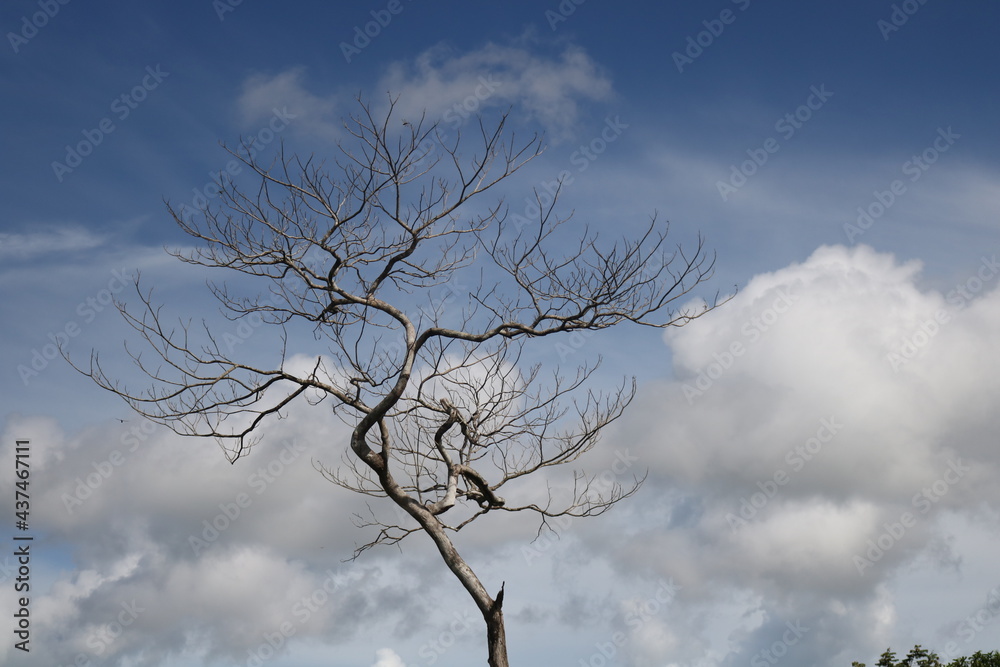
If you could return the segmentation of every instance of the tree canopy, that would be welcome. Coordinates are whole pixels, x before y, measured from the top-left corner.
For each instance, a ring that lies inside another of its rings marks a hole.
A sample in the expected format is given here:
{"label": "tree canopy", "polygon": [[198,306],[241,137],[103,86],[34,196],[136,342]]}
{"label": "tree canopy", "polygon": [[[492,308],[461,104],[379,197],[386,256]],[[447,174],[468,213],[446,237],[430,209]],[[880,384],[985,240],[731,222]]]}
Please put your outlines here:
{"label": "tree canopy", "polygon": [[[956,658],[947,663],[941,662],[940,657],[935,653],[925,649],[917,643],[907,654],[904,658],[898,660],[895,652],[890,649],[885,650],[874,667],[1000,667],[1000,652],[996,651],[988,653],[978,651],[970,656]],[[865,663],[854,661],[851,667],[866,667]]]}

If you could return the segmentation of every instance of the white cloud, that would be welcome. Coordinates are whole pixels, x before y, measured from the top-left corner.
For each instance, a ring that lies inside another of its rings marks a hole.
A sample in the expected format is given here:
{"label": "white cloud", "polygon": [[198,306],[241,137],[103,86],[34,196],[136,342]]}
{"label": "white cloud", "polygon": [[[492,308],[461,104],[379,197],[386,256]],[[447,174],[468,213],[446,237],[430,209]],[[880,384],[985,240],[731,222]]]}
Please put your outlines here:
{"label": "white cloud", "polygon": [[[291,645],[290,637],[340,643],[352,638],[363,624],[369,628],[391,625],[403,614],[414,629],[424,623],[420,598],[407,574],[390,574],[377,565],[377,556],[357,565],[343,565],[358,534],[350,515],[365,512],[364,498],[342,492],[316,473],[312,460],[337,461],[341,450],[328,445],[342,442],[339,423],[323,410],[307,411],[275,426],[247,459],[232,467],[213,443],[180,438],[163,428],[136,421],[98,425],[75,435],[64,434],[49,418],[9,418],[3,449],[17,437],[31,439],[33,471],[44,478],[32,496],[32,519],[57,543],[72,545],[75,570],[43,573],[43,560],[36,561],[37,591],[32,598],[34,628],[40,636],[60,637],[37,647],[38,658],[57,664],[61,655],[83,653],[91,660],[136,659],[141,653],[149,665],[182,654],[207,659],[247,660],[247,651],[284,653]],[[115,641],[101,628],[115,621],[125,604],[140,610]],[[9,475],[0,482],[1,492],[13,494]],[[298,444],[308,430],[307,447]]]}
{"label": "white cloud", "polygon": [[395,62],[380,82],[380,88],[400,95],[401,112],[416,116],[425,108],[432,119],[441,116],[446,123],[457,123],[488,107],[499,108],[516,105],[527,119],[534,118],[555,138],[561,138],[573,128],[578,119],[582,102],[609,100],[613,93],[611,80],[583,50],[577,47],[568,47],[556,57],[539,56],[524,46],[502,46],[490,43],[478,50],[459,55],[442,44],[429,49],[409,63]]}
{"label": "white cloud", "polygon": [[386,648],[376,650],[376,661],[372,667],[405,667],[405,664],[400,657],[392,649]]}
{"label": "white cloud", "polygon": [[[517,106],[520,118],[536,121],[555,140],[566,137],[578,122],[583,104],[611,99],[613,92],[611,79],[581,48],[570,46],[555,56],[541,55],[522,45],[503,46],[490,43],[482,48],[465,53],[457,53],[443,44],[431,47],[411,60],[390,63],[376,86],[364,92],[364,97],[378,109],[385,108],[385,91],[399,97],[397,108],[398,119],[414,122],[424,111],[431,122],[440,121],[446,131],[458,128],[481,111]],[[285,107],[296,116],[295,129],[326,138],[338,138],[343,130],[341,117],[357,110],[352,98],[357,91],[312,92],[304,80],[305,68],[295,67],[275,74],[255,73],[244,82],[237,106],[242,123],[251,127],[270,118],[275,107]]]}
{"label": "white cloud", "polygon": [[[989,276],[992,258],[970,266],[953,293],[922,288],[919,265],[862,247],[828,246],[802,262],[753,278],[729,304],[668,336],[676,377],[645,389],[587,466],[598,472],[623,447],[640,459],[629,470],[651,470],[644,490],[605,518],[570,523],[562,539],[536,543],[538,555],[527,561],[519,548],[535,535],[530,521],[500,520],[457,537],[487,586],[506,581],[511,629],[562,623],[578,633],[601,632],[580,650],[583,659],[618,626],[627,638],[619,651],[636,664],[688,663],[745,664],[797,621],[811,630],[794,654],[797,664],[848,662],[899,643],[900,579],[921,571],[933,579],[991,570],[980,555],[996,545],[998,451],[995,446],[1000,360],[992,341],[1000,324],[1000,276]],[[73,545],[74,572],[51,571],[36,600],[38,633],[62,629],[51,657],[82,650],[92,657],[161,660],[181,655],[242,660],[288,622],[297,632],[278,653],[309,643],[397,642],[404,656],[449,626],[452,612],[475,610],[422,537],[409,539],[403,552],[374,552],[348,568],[337,563],[371,535],[351,525],[351,513],[366,514],[365,500],[322,481],[311,462],[336,464],[345,445],[345,427],[323,409],[303,406],[270,425],[251,456],[231,467],[216,448],[132,421],[99,424],[66,434],[48,418],[9,418],[2,445],[27,434],[38,442],[33,463],[45,478],[33,497],[33,515],[55,543]],[[658,580],[669,578],[680,585],[678,596],[637,624],[624,623],[622,599],[644,604]],[[931,627],[947,629],[982,604],[988,586],[935,606]],[[96,657],[102,625],[133,602],[144,609],[121,636]],[[305,615],[296,604],[315,595],[327,600]],[[383,648],[377,664],[402,664],[396,652]],[[470,650],[482,650],[481,626],[467,637]],[[898,364],[889,356],[907,342],[913,346]],[[903,534],[893,534],[907,511],[913,517]],[[883,543],[859,574],[858,560]],[[251,501],[232,519],[240,493]],[[293,440],[306,446],[293,454],[283,446]],[[0,479],[0,494],[11,492],[9,476]],[[194,554],[192,536],[209,542]]]}
{"label": "white cloud", "polygon": [[[946,294],[921,292],[916,285],[919,264],[901,264],[864,246],[849,250],[840,246],[820,248],[804,263],[754,278],[730,303],[687,328],[672,330],[669,338],[678,380],[660,392],[658,400],[683,405],[689,417],[665,423],[664,440],[673,444],[654,453],[672,479],[683,484],[714,485],[723,494],[734,479],[770,478],[777,466],[803,465],[800,476],[816,488],[844,499],[859,493],[895,493],[939,472],[942,462],[932,457],[979,450],[973,443],[953,443],[941,433],[959,396],[982,390],[981,379],[950,370],[967,365],[970,353],[982,364],[981,351],[969,347],[987,336],[998,298],[992,293],[960,310],[946,301]],[[790,452],[812,437],[832,437],[831,446],[823,448],[821,465],[791,462],[800,456]],[[835,486],[849,478],[850,486]],[[935,317],[948,318],[940,325]]]}
{"label": "white cloud", "polygon": [[970,300],[919,288],[919,263],[904,262],[866,247],[822,247],[802,263],[755,277],[730,303],[689,326],[668,332],[677,378],[643,395],[615,440],[629,442],[651,474],[646,488],[628,508],[626,525],[646,525],[626,541],[610,540],[599,525],[584,531],[592,548],[605,550],[620,567],[675,576],[684,587],[687,605],[719,605],[736,590],[753,591],[760,599],[746,610],[758,609],[783,621],[749,631],[740,642],[744,664],[748,647],[773,643],[786,619],[839,627],[839,643],[870,648],[885,638],[885,624],[845,624],[829,605],[833,602],[861,619],[888,607],[875,593],[921,562],[943,575],[969,557],[947,539],[959,516],[989,532],[996,531],[983,507],[1000,503],[996,482],[1000,453],[992,444],[1000,424],[992,406],[1000,399],[1000,356],[989,342],[1000,323],[1000,281],[991,258],[968,268],[968,280],[957,285],[978,288]]}
{"label": "white cloud", "polygon": [[29,232],[0,234],[0,258],[11,259],[30,259],[43,255],[89,250],[104,244],[105,238],[83,227],[74,225],[47,225]]}
{"label": "white cloud", "polygon": [[254,73],[244,81],[237,105],[240,121],[245,127],[255,130],[274,116],[276,108],[280,111],[287,109],[294,119],[295,128],[327,138],[337,138],[340,125],[338,97],[334,94],[318,95],[310,91],[303,82],[305,71],[303,67],[294,67],[275,74]]}

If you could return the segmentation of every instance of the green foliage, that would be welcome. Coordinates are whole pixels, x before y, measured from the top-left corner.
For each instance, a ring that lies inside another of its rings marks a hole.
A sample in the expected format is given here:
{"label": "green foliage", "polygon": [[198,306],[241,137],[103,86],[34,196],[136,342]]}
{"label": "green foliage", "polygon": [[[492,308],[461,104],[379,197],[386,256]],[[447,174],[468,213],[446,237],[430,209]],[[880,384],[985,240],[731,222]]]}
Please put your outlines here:
{"label": "green foliage", "polygon": [[880,657],[879,661],[876,665],[876,667],[895,667],[896,663],[895,660],[896,654],[888,648]]}
{"label": "green foliage", "polygon": [[[994,651],[990,653],[977,652],[971,656],[957,658],[946,665],[941,662],[938,655],[923,648],[918,644],[911,649],[904,659],[896,662],[896,653],[889,648],[881,655],[874,667],[1000,667],[1000,651]],[[866,667],[865,663],[854,661],[851,667]]]}

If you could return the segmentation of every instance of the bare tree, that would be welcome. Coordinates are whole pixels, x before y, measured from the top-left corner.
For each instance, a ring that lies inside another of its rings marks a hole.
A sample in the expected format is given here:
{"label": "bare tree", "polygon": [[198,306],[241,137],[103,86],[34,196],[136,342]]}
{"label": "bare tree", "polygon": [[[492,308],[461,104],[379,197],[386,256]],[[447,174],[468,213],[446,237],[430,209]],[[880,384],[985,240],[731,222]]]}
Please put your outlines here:
{"label": "bare tree", "polygon": [[[501,196],[486,207],[481,197],[542,152],[538,136],[519,143],[506,129],[507,114],[491,124],[479,118],[473,152],[465,155],[460,135],[449,140],[435,123],[395,120],[392,101],[381,115],[362,101],[359,113],[344,122],[348,133],[332,173],[314,159],[280,156],[265,165],[247,143],[231,153],[247,166],[258,187],[248,191],[229,181],[222,189],[220,206],[192,220],[167,205],[178,225],[198,242],[193,250],[172,252],[181,261],[266,278],[266,292],[239,297],[225,284],[209,285],[231,319],[257,318],[281,331],[280,360],[270,368],[232,357],[206,324],[201,332],[163,322],[149,292],[135,285],[142,304],[138,311],[118,307],[154,355],[128,352],[153,383],[137,393],[105,374],[96,352],[83,372],[127,401],[138,413],[181,434],[218,439],[231,462],[249,453],[264,423],[298,399],[328,404],[353,430],[337,467],[315,464],[330,481],[358,493],[391,499],[407,521],[360,520],[379,530],[354,556],[378,544],[397,544],[414,532],[426,531],[449,568],[473,598],[486,623],[490,666],[507,667],[502,584],[493,596],[454,546],[452,534],[492,512],[534,512],[543,530],[554,516],[597,516],[637,490],[643,478],[609,488],[576,469],[565,498],[504,498],[501,493],[528,493],[514,482],[551,467],[572,464],[594,447],[603,428],[620,417],[636,391],[634,379],[605,394],[586,388],[597,364],[586,365],[567,375],[527,361],[526,344],[544,337],[600,330],[627,323],[658,327],[681,326],[718,305],[718,300],[694,310],[676,311],[670,307],[711,275],[714,259],[704,252],[700,236],[693,254],[666,248],[667,226],[653,218],[640,237],[604,246],[591,233],[571,234],[554,212],[556,197],[536,196],[539,212],[530,219],[510,216]],[[286,351],[303,323],[326,348],[307,372],[293,372],[286,363]],[[431,296],[459,274],[472,275],[475,288],[437,303]],[[411,306],[422,297],[430,301],[414,313]]]}

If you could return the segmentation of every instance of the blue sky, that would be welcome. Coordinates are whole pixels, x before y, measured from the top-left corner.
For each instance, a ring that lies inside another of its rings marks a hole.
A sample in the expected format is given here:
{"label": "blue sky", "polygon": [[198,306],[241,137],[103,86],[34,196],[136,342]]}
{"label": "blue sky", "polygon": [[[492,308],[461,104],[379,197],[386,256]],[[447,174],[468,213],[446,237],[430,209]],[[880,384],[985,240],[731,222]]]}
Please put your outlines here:
{"label": "blue sky", "polygon": [[[305,446],[211,549],[193,554],[187,539],[241,492],[255,493],[251,473],[281,458],[278,444],[231,468],[213,443],[184,440],[144,422],[51,354],[58,339],[80,360],[93,348],[125,375],[121,342],[128,334],[110,303],[138,273],[173,317],[218,320],[201,271],[170,258],[162,247],[191,244],[163,205],[195,205],[230,159],[220,146],[256,136],[262,150],[333,156],[356,94],[377,101],[398,93],[402,112],[467,129],[466,109],[492,114],[507,108],[518,133],[544,132],[549,148],[503,190],[513,212],[523,211],[531,192],[568,173],[562,208],[603,236],[638,232],[654,213],[686,247],[701,233],[717,256],[717,272],[701,296],[740,290],[726,306],[680,330],[606,333],[549,350],[551,361],[571,365],[604,354],[603,382],[623,373],[640,377],[640,393],[627,418],[610,430],[590,466],[601,471],[628,449],[651,474],[641,494],[603,518],[566,527],[561,539],[526,552],[536,526],[513,522],[460,543],[489,582],[506,580],[511,656],[518,664],[592,664],[613,633],[614,660],[623,665],[847,664],[919,642],[943,653],[993,649],[999,615],[996,404],[1000,200],[998,7],[985,3],[935,1],[807,3],[743,0],[690,3],[515,2],[235,3],[231,0],[129,3],[15,2],[0,8],[3,153],[0,286],[2,292],[3,452],[11,458],[14,438],[30,437],[37,451],[33,501],[36,534],[34,651],[26,657],[6,643],[0,651],[9,664],[69,664],[81,654],[96,664],[190,667],[242,665],[286,621],[296,630],[265,665],[466,665],[484,655],[479,621],[438,654],[429,648],[470,605],[425,543],[372,552],[351,566],[339,563],[364,536],[349,520],[364,502],[325,483],[308,461],[339,457],[337,426],[313,410],[268,432],[275,442]],[[328,600],[303,620],[294,604],[324,587],[330,568],[342,574]],[[78,508],[66,496],[113,458],[110,471]],[[102,634],[133,599],[144,610],[112,641]],[[239,344],[250,357],[268,354],[268,337],[254,333]],[[866,566],[863,555],[880,539],[891,547]],[[11,609],[14,593],[6,579],[0,600]],[[12,474],[0,478],[3,496],[13,496]]]}

